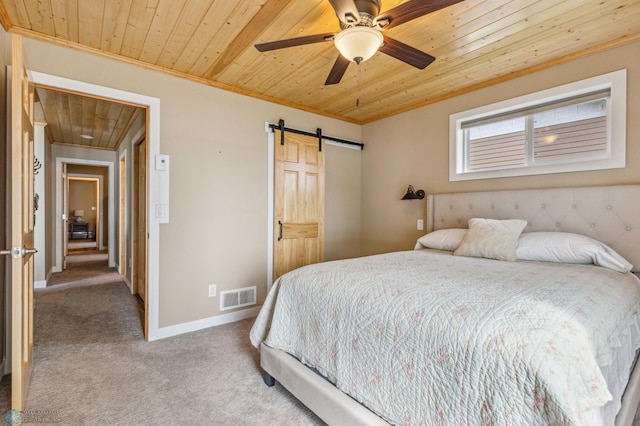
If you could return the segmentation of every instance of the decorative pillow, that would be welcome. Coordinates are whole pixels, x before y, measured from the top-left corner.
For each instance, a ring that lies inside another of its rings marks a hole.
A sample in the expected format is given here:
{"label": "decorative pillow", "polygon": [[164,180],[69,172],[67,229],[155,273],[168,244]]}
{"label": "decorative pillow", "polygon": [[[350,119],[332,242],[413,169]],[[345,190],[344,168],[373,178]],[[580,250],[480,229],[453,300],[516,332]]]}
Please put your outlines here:
{"label": "decorative pillow", "polygon": [[473,218],[468,221],[469,229],[459,247],[454,251],[454,255],[489,258],[494,259],[512,261],[516,261],[516,247],[518,238],[527,224],[527,221],[519,219],[501,220]]}
{"label": "decorative pillow", "polygon": [[453,251],[457,249],[467,232],[467,229],[461,229],[453,228],[451,229],[444,229],[431,232],[418,239],[415,248],[416,250],[426,248],[448,251]]}
{"label": "decorative pillow", "polygon": [[522,234],[519,239],[516,254],[517,260],[527,260],[553,262],[587,264],[593,264],[620,272],[628,272],[634,266],[608,246],[601,242],[580,234],[560,232],[531,232]]}

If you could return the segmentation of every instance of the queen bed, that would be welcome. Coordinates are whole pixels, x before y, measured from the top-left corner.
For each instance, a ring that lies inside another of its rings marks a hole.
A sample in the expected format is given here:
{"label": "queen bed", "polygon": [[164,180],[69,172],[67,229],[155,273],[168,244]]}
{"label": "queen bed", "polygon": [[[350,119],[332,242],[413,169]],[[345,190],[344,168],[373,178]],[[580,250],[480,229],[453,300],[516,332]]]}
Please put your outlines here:
{"label": "queen bed", "polygon": [[251,331],[251,341],[259,350],[267,385],[277,380],[328,424],[554,424],[631,425],[640,397],[640,369],[633,368],[640,343],[640,280],[631,272],[640,259],[640,185],[428,195],[427,214],[428,234],[417,241],[415,250],[312,265],[285,274],[273,285]]}

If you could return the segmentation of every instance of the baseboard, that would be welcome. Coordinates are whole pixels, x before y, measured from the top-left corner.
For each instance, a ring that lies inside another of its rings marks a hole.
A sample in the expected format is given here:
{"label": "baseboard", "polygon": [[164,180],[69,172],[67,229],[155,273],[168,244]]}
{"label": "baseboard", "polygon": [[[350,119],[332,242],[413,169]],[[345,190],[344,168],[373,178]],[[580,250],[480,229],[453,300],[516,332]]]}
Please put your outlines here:
{"label": "baseboard", "polygon": [[258,306],[230,313],[229,313],[194,321],[161,328],[157,329],[157,334],[153,336],[149,335],[149,341],[162,339],[190,332],[239,321],[245,319],[256,317],[261,307],[262,306]]}
{"label": "baseboard", "polygon": [[42,280],[40,281],[34,281],[34,289],[39,289],[46,288],[47,286],[47,280]]}
{"label": "baseboard", "polygon": [[131,282],[127,276],[124,276],[124,281],[127,286],[131,292],[133,291]]}

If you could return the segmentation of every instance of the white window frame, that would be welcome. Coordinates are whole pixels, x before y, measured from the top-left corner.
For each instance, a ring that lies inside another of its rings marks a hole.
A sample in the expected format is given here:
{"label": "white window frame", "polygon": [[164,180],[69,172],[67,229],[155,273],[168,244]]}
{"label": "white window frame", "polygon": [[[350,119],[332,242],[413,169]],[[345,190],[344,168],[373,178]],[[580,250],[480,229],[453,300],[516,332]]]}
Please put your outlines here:
{"label": "white window frame", "polygon": [[[625,168],[626,162],[626,68],[609,73],[545,90],[450,115],[449,148],[449,181],[459,181],[519,176],[606,169]],[[462,128],[463,123],[499,115],[548,103],[561,102],[566,99],[608,89],[611,95],[608,104],[608,134],[609,154],[606,158],[575,160],[550,164],[530,164],[525,166],[491,170],[464,172],[465,149],[464,132]]]}

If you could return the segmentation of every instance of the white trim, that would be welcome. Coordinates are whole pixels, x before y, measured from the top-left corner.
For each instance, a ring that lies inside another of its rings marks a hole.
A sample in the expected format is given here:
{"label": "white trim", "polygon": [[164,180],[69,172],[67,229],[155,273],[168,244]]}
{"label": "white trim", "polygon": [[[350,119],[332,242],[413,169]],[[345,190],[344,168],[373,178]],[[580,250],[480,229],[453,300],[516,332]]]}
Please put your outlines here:
{"label": "white trim", "polygon": [[[118,228],[117,249],[120,258],[124,258],[124,265],[122,265],[118,262],[117,266],[119,274],[126,275],[127,256],[120,253],[120,248],[126,245],[127,226],[129,221],[126,219],[128,218],[127,211],[129,191],[127,189],[127,179],[128,175],[127,171],[128,163],[127,150],[125,147],[118,158],[117,166],[118,174],[117,181],[118,179],[118,220],[120,217],[120,212],[124,209],[124,223],[120,223]],[[123,206],[120,205],[121,193],[124,189],[124,201]],[[120,187],[121,181],[121,173],[124,173],[124,187]],[[124,228],[124,241],[121,241],[122,232],[121,228]],[[122,171],[120,166],[124,159],[124,171]],[[132,292],[132,288],[130,285],[130,289]]]}
{"label": "white trim", "polygon": [[200,330],[212,327],[239,321],[242,320],[256,317],[261,307],[260,305],[252,308],[215,316],[193,321],[160,328],[157,333],[157,338],[160,339]]}
{"label": "white trim", "polygon": [[[62,217],[63,213],[62,206],[62,168],[62,163],[72,164],[108,167],[108,177],[109,181],[108,192],[108,199],[113,201],[114,193],[114,186],[113,182],[114,176],[114,162],[107,161],[89,160],[78,158],[56,157],[55,200],[55,215],[56,219],[55,232],[55,238],[56,256],[54,269],[58,272],[62,271],[63,255],[61,248],[64,236],[63,222]],[[107,238],[108,262],[109,267],[115,267],[114,254],[114,227],[114,203],[110,202],[108,208],[109,213],[108,234]]]}
{"label": "white trim", "polygon": [[98,208],[97,217],[98,215],[98,226],[95,232],[96,248],[100,250],[109,249],[105,245],[102,237],[105,224],[104,223],[104,203],[102,202],[103,198],[103,179],[102,175],[82,174],[67,172],[67,179],[72,178],[90,179],[97,182]]}
{"label": "white trim", "polygon": [[[60,88],[99,96],[140,105],[148,108],[147,134],[149,158],[154,158],[160,151],[160,99],[139,94],[41,73],[33,71],[33,79],[36,84],[40,84],[55,88]],[[148,229],[149,233],[148,246],[148,310],[147,314],[148,322],[148,340],[155,340],[160,338],[159,331],[159,256],[160,240],[159,223],[153,216],[153,209],[148,208]],[[150,196],[148,206],[155,206],[157,172],[151,166],[148,171],[148,192]],[[110,172],[109,198],[113,200],[114,179],[112,165]],[[114,238],[110,232],[109,241],[110,266],[113,261],[113,250]],[[109,214],[110,220],[114,217],[114,212],[110,210]],[[61,217],[61,211],[56,211],[57,217]],[[55,182],[57,188],[60,182]],[[56,233],[59,237],[59,228]],[[111,206],[116,205],[112,201]]]}
{"label": "white trim", "polygon": [[274,145],[275,139],[275,132],[270,129],[268,121],[265,124],[265,130],[267,133],[268,152],[267,159],[268,163],[267,194],[267,221],[268,219],[267,231],[267,289],[270,290],[273,283],[273,270],[274,248],[274,231],[273,227],[274,221],[274,179],[275,173],[274,169],[275,155],[275,149]]}
{"label": "white trim", "polygon": [[[617,71],[559,86],[450,115],[449,132],[449,181],[459,181],[568,172],[621,168],[626,166],[626,69]],[[610,147],[611,153],[610,158],[578,161],[567,163],[552,164],[472,172],[458,172],[462,169],[464,152],[463,143],[463,131],[461,127],[463,122],[500,114],[516,109],[528,108],[543,103],[548,103],[604,89],[610,89],[610,109],[608,115],[610,122]]]}
{"label": "white trim", "polygon": [[43,280],[39,281],[34,281],[34,289],[39,289],[46,288],[47,286],[47,282],[46,280]]}
{"label": "white trim", "polygon": [[124,277],[124,281],[125,283],[128,287],[131,292],[132,292],[132,284],[128,277],[125,274]]}

